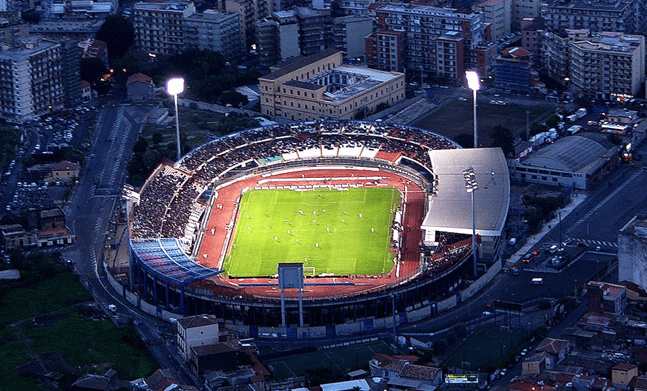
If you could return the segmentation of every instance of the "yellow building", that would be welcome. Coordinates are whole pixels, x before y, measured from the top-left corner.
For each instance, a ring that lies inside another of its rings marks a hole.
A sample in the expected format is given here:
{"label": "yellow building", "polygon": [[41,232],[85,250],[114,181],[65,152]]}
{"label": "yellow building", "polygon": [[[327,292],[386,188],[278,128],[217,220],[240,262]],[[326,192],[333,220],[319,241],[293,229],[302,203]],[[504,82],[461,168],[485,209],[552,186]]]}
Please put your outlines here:
{"label": "yellow building", "polygon": [[391,106],[405,98],[405,80],[404,73],[380,71],[361,67],[347,66],[342,63],[343,52],[333,49],[328,49],[311,56],[294,58],[282,67],[275,69],[269,74],[259,79],[261,112],[274,118],[293,121],[335,118],[333,119],[351,119],[366,107],[366,114],[374,113],[379,104]]}

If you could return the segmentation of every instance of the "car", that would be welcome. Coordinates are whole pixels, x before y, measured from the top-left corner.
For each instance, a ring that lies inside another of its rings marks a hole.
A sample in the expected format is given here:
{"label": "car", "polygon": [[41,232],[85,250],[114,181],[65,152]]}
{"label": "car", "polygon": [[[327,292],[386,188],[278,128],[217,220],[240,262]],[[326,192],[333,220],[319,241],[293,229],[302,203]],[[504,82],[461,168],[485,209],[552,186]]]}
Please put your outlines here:
{"label": "car", "polygon": [[576,242],[576,246],[579,247],[588,247],[588,244],[587,244],[583,242]]}
{"label": "car", "polygon": [[562,245],[566,246],[567,245],[571,243],[572,243],[572,239],[570,238],[565,239],[562,243]]}
{"label": "car", "polygon": [[596,251],[600,251],[601,249],[601,247],[600,246],[596,246]]}
{"label": "car", "polygon": [[548,250],[551,254],[553,254],[558,251],[559,247],[558,245],[554,244],[555,245],[551,245]]}
{"label": "car", "polygon": [[526,264],[530,263],[530,258],[525,258],[525,256],[522,260],[522,263],[526,263]]}
{"label": "car", "polygon": [[531,253],[534,257],[535,256],[539,255],[539,251],[538,250],[535,250],[531,251]]}
{"label": "car", "polygon": [[505,376],[507,371],[504,367],[502,370],[501,368],[500,375],[501,377]]}

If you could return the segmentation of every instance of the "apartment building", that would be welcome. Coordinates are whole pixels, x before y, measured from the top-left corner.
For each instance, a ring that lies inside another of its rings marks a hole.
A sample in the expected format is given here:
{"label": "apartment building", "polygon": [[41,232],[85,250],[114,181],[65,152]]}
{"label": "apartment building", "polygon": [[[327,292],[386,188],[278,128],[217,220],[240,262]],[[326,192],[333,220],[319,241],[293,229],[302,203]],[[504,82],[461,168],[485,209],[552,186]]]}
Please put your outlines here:
{"label": "apartment building", "polygon": [[375,2],[375,0],[341,0],[337,3],[338,7],[338,12],[344,15],[368,15],[369,6]]}
{"label": "apartment building", "polygon": [[482,13],[484,23],[489,23],[491,27],[491,36],[494,41],[498,40],[510,34],[511,22],[511,10],[512,0],[485,0],[475,5],[474,10]]}
{"label": "apartment building", "polygon": [[238,13],[213,10],[207,10],[202,13],[195,13],[188,16],[184,21],[185,29],[185,43],[187,47],[191,47],[219,52],[228,59],[238,57],[243,53],[244,43],[241,33],[240,26],[240,17]]}
{"label": "apartment building", "polygon": [[272,16],[259,21],[256,27],[257,52],[259,53],[261,66],[268,68],[278,62],[288,58],[300,55],[299,36],[299,29],[298,22],[295,10],[273,12]]}
{"label": "apartment building", "polygon": [[137,47],[144,52],[156,54],[173,54],[178,53],[186,48],[185,41],[185,20],[191,15],[195,13],[195,5],[191,2],[168,1],[159,3],[139,2],[133,6],[135,41]]}
{"label": "apartment building", "polygon": [[260,102],[262,114],[281,119],[299,121],[326,118],[353,119],[359,111],[366,109],[370,114],[380,104],[393,105],[405,98],[405,87],[404,74],[343,65],[343,52],[333,49],[327,49],[312,56],[295,58],[282,67],[259,79]]}
{"label": "apartment building", "polygon": [[589,36],[585,39],[572,42],[570,49],[570,78],[572,91],[580,96],[596,97],[606,99],[621,99],[635,97],[645,81],[645,38],[641,35],[629,35],[618,32],[604,32]]}
{"label": "apartment building", "polygon": [[71,39],[65,39],[61,41],[61,60],[62,64],[61,73],[61,79],[63,90],[64,106],[71,107],[76,105],[81,102],[82,98],[80,71],[80,61],[78,41]]}
{"label": "apartment building", "polygon": [[198,346],[212,345],[218,343],[223,333],[220,330],[217,318],[212,315],[199,315],[178,319],[176,324],[177,330],[177,345],[178,351],[183,360],[187,361],[191,359],[191,348]]}
{"label": "apartment building", "polygon": [[[400,44],[402,48],[401,56],[403,67],[412,72],[420,73],[421,78],[438,76],[455,79],[464,78],[464,70],[476,67],[477,60],[475,50],[485,39],[485,26],[482,13],[478,12],[411,4],[406,5],[393,3],[384,5],[375,9],[377,25],[375,36],[367,40],[367,53],[369,44],[375,45],[371,60],[375,62],[371,65],[381,69],[393,69],[392,60],[401,54],[396,51]],[[393,39],[400,33],[401,43]],[[381,34],[385,39],[379,39]]]}
{"label": "apartment building", "polygon": [[532,69],[532,64],[530,56],[530,52],[521,47],[510,47],[502,51],[500,55],[496,57],[494,66],[495,72],[494,83],[495,87],[500,89],[523,93],[527,93],[533,88],[537,88],[545,87],[539,81],[538,75],[536,71]]}
{"label": "apartment building", "polygon": [[637,4],[645,0],[574,0],[567,2],[556,0],[544,1],[541,10],[541,15],[545,20],[546,28],[552,31],[557,31],[569,29],[588,29],[595,32],[608,31],[619,31],[627,33],[635,33],[637,29],[638,17],[636,11],[645,7]]}
{"label": "apartment building", "polygon": [[270,11],[267,7],[267,2],[252,0],[223,0],[222,10],[229,12],[234,12],[240,14],[240,21],[241,31],[246,49],[251,47],[254,42],[256,31],[256,24],[258,20],[270,15]]}
{"label": "apartment building", "polygon": [[521,39],[521,46],[525,49],[532,53],[533,57],[539,57],[541,51],[542,43],[543,24],[541,19],[537,18],[523,18],[520,25]]}
{"label": "apartment building", "polygon": [[307,56],[318,53],[332,46],[332,21],[330,9],[315,9],[307,7],[297,7],[297,17],[299,28],[299,39],[301,54]]}
{"label": "apartment building", "polygon": [[518,28],[524,18],[536,18],[541,16],[541,0],[512,0],[511,13],[511,20],[513,28]]}
{"label": "apartment building", "polygon": [[585,29],[580,29],[576,30],[572,29],[557,33],[558,32],[543,31],[542,44],[541,63],[543,68],[550,77],[565,86],[570,81],[569,77],[570,69],[570,46],[573,41],[585,39],[589,34],[589,30]]}
{"label": "apartment building", "polygon": [[31,119],[38,115],[63,107],[64,101],[63,74],[62,66],[63,62],[62,45],[56,41],[36,36],[19,38],[17,46],[6,48],[0,52],[0,116],[17,121],[23,121]]}
{"label": "apartment building", "polygon": [[365,41],[365,37],[371,34],[373,22],[368,16],[358,16],[353,15],[333,18],[332,22],[333,42],[333,47],[338,50],[344,53],[345,58],[364,57],[366,52]]}

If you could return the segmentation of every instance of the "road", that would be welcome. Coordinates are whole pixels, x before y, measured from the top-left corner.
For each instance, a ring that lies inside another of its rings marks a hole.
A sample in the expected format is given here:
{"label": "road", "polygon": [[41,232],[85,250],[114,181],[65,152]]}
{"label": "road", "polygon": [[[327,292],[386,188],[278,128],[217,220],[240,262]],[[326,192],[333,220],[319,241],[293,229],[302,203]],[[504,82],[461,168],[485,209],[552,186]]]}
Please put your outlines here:
{"label": "road", "polygon": [[79,274],[83,283],[99,304],[106,308],[108,304],[115,304],[119,315],[139,320],[136,326],[143,336],[160,367],[171,369],[180,383],[195,385],[194,379],[176,358],[174,345],[168,346],[160,334],[170,326],[165,322],[154,319],[135,309],[113,290],[106,279],[101,257],[105,239],[108,232],[112,214],[124,184],[133,148],[141,128],[150,109],[145,107],[128,106],[102,107],[93,139],[92,146],[79,183],[65,211],[68,222],[77,239],[76,245],[63,251],[63,257],[75,261],[75,272]]}

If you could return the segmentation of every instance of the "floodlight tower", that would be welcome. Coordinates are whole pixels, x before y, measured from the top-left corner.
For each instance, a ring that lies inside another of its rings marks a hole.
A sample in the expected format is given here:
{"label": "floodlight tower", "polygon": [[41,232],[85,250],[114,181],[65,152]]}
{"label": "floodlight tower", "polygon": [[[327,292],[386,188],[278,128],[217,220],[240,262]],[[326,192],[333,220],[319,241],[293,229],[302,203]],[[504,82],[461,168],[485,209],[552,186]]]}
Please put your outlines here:
{"label": "floodlight tower", "polygon": [[467,169],[463,170],[464,179],[465,181],[466,191],[471,194],[472,220],[472,242],[473,264],[473,278],[476,279],[477,275],[477,247],[476,243],[475,222],[475,211],[474,192],[478,189],[478,185],[473,167],[469,166]]}
{"label": "floodlight tower", "polygon": [[473,107],[474,129],[474,148],[478,148],[477,122],[477,92],[480,88],[479,76],[478,76],[477,72],[473,71],[467,71],[466,76],[468,84],[469,89],[471,89],[473,93]]}
{"label": "floodlight tower", "polygon": [[184,91],[184,78],[172,78],[167,81],[167,92],[174,97],[175,111],[176,128],[177,146],[177,157],[178,161],[181,157],[180,136],[179,124],[178,101],[178,95]]}

